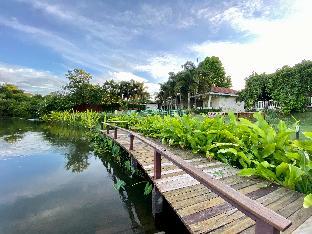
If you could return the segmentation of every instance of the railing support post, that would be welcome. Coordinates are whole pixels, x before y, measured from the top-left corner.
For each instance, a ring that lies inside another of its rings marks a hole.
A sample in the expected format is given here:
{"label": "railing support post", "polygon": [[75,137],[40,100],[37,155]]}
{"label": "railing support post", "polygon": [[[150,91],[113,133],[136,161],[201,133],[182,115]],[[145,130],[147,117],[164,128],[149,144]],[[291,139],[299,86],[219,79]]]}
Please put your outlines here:
{"label": "railing support post", "polygon": [[155,219],[157,217],[155,216],[163,211],[163,197],[159,191],[156,187],[155,185],[152,191],[152,213]]}
{"label": "railing support post", "polygon": [[115,127],[114,130],[114,139],[117,139],[117,127]]}
{"label": "railing support post", "polygon": [[133,150],[133,147],[134,135],[132,134],[129,135],[130,139],[130,143],[129,150]]}
{"label": "railing support post", "polygon": [[108,135],[110,131],[110,129],[109,125],[106,125],[106,131]]}
{"label": "railing support post", "polygon": [[161,155],[155,148],[154,150],[154,179],[160,179],[161,177]]}
{"label": "railing support post", "polygon": [[261,220],[256,220],[255,230],[255,234],[279,234],[280,232],[280,231],[276,229],[276,228],[269,224],[264,222]]}

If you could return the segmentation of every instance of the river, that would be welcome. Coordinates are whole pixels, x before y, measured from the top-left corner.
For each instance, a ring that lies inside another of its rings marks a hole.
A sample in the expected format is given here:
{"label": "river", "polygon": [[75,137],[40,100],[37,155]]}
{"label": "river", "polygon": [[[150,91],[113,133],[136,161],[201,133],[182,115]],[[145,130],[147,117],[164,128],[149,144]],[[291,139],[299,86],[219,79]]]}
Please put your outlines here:
{"label": "river", "polygon": [[117,178],[124,179],[125,175],[109,161],[96,157],[90,149],[89,144],[81,130],[57,126],[50,126],[39,122],[17,119],[0,119],[0,233],[111,233],[154,233],[163,230],[156,225],[151,212],[150,196],[144,196],[142,188],[128,186],[125,191],[118,191],[112,187]]}

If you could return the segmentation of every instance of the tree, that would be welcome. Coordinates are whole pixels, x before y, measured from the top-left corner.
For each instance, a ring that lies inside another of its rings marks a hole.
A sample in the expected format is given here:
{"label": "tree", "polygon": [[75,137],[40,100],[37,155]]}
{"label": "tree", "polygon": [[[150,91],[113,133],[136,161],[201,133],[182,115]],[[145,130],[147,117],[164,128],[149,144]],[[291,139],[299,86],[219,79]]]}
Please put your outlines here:
{"label": "tree", "polygon": [[227,87],[225,88],[231,87],[231,80],[229,76],[226,76],[226,74],[223,66],[222,63],[218,57],[213,56],[211,57],[206,57],[203,61],[199,63],[197,70],[197,74],[198,84],[200,84],[198,87],[200,93],[206,93],[211,87],[213,85],[221,87]]}
{"label": "tree", "polygon": [[304,61],[292,67],[285,66],[273,73],[270,80],[269,85],[270,92],[273,99],[278,102],[283,112],[288,113],[294,111],[303,111],[306,107],[308,103],[308,98],[312,93],[312,61]]}
{"label": "tree", "polygon": [[272,99],[270,92],[268,87],[269,83],[270,76],[264,73],[260,74],[254,73],[245,79],[246,85],[245,84],[245,89],[243,90],[239,93],[239,97],[238,99],[245,102],[245,107],[249,108],[253,107],[256,101],[268,101]]}
{"label": "tree", "polygon": [[263,100],[273,100],[278,102],[282,112],[287,113],[294,111],[303,111],[306,107],[308,103],[308,99],[312,94],[312,61],[303,60],[302,62],[297,64],[294,67],[286,66],[276,70],[273,74],[260,74],[254,73],[246,79],[245,89],[240,92],[239,99],[245,101],[245,105],[249,108],[253,106],[256,101]]}
{"label": "tree", "polygon": [[16,117],[29,118],[33,118],[38,117],[38,113],[39,105],[42,100],[42,95],[34,95],[26,93],[22,90],[11,84],[0,85],[0,116]]}
{"label": "tree", "polygon": [[90,74],[85,71],[81,69],[75,69],[72,71],[68,71],[68,72],[65,76],[69,81],[69,82],[65,87],[65,91],[69,92],[69,94],[71,97],[72,101],[75,106],[83,104],[89,104],[90,98],[90,91],[92,90],[92,86],[90,82],[92,78],[91,74]]}
{"label": "tree", "polygon": [[218,57],[213,56],[211,57],[207,57],[196,67],[193,62],[189,61],[182,65],[183,70],[176,73],[170,72],[169,75],[168,81],[160,85],[160,90],[156,97],[160,103],[162,103],[171,97],[176,98],[178,93],[180,93],[185,107],[186,106],[188,93],[208,93],[213,85],[223,87],[231,87],[231,78],[228,76],[226,76],[224,69],[220,60]]}

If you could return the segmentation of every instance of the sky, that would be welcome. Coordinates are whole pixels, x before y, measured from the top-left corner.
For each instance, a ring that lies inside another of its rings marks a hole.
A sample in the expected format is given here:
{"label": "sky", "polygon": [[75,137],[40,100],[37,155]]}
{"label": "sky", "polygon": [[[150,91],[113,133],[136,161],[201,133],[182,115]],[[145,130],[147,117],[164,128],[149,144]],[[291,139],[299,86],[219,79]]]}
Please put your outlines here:
{"label": "sky", "polygon": [[218,56],[223,63],[226,73],[231,76],[234,90],[244,89],[245,79],[252,73],[272,72],[285,65],[293,65],[305,59],[312,60],[312,0],[200,0],[196,1],[182,0],[159,1],[89,0],[0,0],[0,83],[12,83],[28,92],[46,94],[59,89],[66,83],[65,73],[75,68],[82,68],[93,75],[93,83],[101,84],[106,80],[113,79],[117,81],[132,79],[145,82],[148,91],[153,95],[159,88],[159,84],[167,80],[169,72],[178,72],[186,61],[201,61],[207,56]]}

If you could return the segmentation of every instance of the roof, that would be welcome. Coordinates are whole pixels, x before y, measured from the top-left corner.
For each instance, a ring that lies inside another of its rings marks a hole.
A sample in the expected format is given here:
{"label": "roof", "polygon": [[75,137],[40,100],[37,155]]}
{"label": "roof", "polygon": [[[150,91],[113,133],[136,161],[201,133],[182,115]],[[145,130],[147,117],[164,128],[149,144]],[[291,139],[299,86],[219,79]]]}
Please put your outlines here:
{"label": "roof", "polygon": [[234,95],[238,94],[238,91],[228,88],[214,86],[211,88],[211,92],[215,93],[226,94],[234,94]]}

